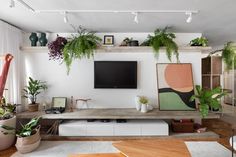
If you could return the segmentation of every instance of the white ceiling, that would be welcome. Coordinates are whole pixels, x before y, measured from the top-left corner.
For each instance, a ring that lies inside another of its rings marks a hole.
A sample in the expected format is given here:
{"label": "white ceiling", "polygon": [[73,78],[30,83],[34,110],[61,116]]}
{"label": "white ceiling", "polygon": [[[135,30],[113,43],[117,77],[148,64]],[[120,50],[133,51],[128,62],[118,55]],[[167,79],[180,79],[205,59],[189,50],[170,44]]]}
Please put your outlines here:
{"label": "white ceiling", "polygon": [[[194,16],[191,24],[186,23],[186,15],[183,13],[143,13],[139,15],[139,23],[137,24],[133,22],[133,15],[126,13],[70,13],[68,16],[70,23],[76,26],[82,25],[86,28],[100,32],[152,32],[157,28],[161,28],[167,26],[172,26],[174,32],[192,32],[201,33],[209,39],[212,45],[221,45],[228,41],[236,41],[236,0],[36,0],[23,0],[36,10],[106,10],[199,10],[199,13]],[[9,8],[9,4],[10,0],[0,0],[0,19],[8,22],[18,27],[27,32],[31,32],[35,31],[40,32],[74,32],[70,25],[63,22],[63,15],[59,13],[33,13],[17,2],[15,8]]]}

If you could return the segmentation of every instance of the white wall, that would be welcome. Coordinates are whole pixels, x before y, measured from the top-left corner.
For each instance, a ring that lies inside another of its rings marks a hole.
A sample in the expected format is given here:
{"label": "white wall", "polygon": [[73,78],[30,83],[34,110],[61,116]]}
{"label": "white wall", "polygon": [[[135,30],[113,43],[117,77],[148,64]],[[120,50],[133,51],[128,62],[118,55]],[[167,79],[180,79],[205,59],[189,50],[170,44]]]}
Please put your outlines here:
{"label": "white wall", "polygon": [[[132,52],[128,53],[96,53],[93,60],[133,60],[138,61],[138,89],[94,89],[94,63],[92,59],[89,60],[85,59],[79,61],[77,60],[73,62],[69,76],[66,75],[66,68],[64,64],[60,64],[56,61],[49,61],[47,52],[22,52],[23,56],[22,65],[22,79],[26,80],[28,76],[32,76],[33,78],[47,81],[49,88],[45,94],[41,97],[42,101],[46,100],[47,102],[51,102],[51,97],[56,96],[65,96],[67,97],[74,96],[74,98],[84,98],[82,97],[92,98],[91,107],[100,108],[129,108],[134,107],[134,97],[137,95],[146,95],[150,100],[152,105],[157,105],[157,92],[156,69],[156,63],[167,63],[169,62],[164,52],[161,52],[158,60],[154,57],[153,53],[141,52],[136,53]],[[179,58],[182,63],[192,63],[195,84],[201,84],[201,52],[180,52]],[[192,38],[200,34],[188,34],[188,38]],[[137,36],[142,36],[146,39],[146,33],[145,35],[138,33]],[[128,36],[132,35],[126,34],[122,34],[122,38]],[[184,44],[183,40],[178,40]],[[187,35],[184,33],[183,37]],[[134,38],[135,34],[132,34]]]}

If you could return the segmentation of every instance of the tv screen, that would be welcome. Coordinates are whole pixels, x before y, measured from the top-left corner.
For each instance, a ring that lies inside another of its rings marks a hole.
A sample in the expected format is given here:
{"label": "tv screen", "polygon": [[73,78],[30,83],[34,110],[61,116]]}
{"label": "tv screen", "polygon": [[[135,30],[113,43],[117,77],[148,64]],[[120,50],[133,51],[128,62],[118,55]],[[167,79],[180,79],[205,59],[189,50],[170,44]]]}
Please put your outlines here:
{"label": "tv screen", "polygon": [[94,64],[94,88],[137,88],[137,61],[95,61]]}

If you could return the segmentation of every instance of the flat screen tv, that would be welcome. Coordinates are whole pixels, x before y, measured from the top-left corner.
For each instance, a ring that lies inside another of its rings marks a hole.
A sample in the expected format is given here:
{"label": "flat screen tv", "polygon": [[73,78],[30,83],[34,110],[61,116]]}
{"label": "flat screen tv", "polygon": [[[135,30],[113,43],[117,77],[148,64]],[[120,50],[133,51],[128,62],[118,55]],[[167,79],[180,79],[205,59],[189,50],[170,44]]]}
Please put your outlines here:
{"label": "flat screen tv", "polygon": [[137,61],[95,61],[94,64],[94,88],[133,88],[133,89],[137,88]]}

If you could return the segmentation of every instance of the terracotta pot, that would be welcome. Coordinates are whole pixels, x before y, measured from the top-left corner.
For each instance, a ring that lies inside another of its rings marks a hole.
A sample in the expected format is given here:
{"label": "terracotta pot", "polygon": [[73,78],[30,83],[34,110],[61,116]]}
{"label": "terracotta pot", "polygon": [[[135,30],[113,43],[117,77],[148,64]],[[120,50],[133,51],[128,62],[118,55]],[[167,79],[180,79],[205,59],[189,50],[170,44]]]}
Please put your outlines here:
{"label": "terracotta pot", "polygon": [[[15,142],[15,131],[7,131],[4,129],[0,127],[0,151],[8,148],[12,146]],[[5,120],[0,120],[0,125],[4,125],[15,128],[16,126],[16,117],[14,116],[13,118]],[[6,135],[2,133],[4,132],[9,132],[11,133]]]}
{"label": "terracotta pot", "polygon": [[16,145],[17,150],[21,153],[27,153],[31,152],[37,148],[40,144],[41,139],[40,134],[40,125],[39,127],[35,129],[35,134],[32,135],[27,137],[17,137],[17,141],[15,147]]}
{"label": "terracotta pot", "polygon": [[35,104],[29,104],[28,107],[28,111],[30,112],[34,112],[38,111],[39,104],[37,103]]}

